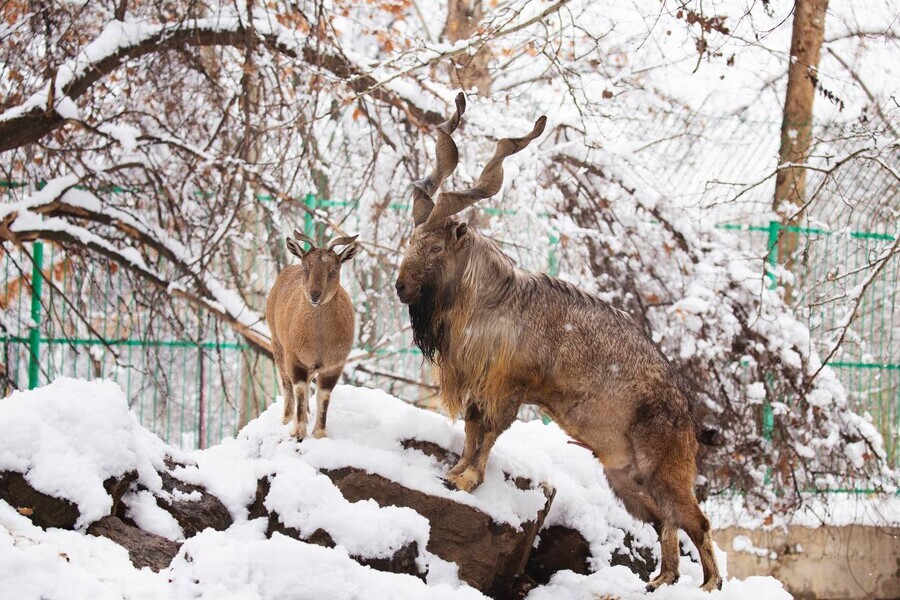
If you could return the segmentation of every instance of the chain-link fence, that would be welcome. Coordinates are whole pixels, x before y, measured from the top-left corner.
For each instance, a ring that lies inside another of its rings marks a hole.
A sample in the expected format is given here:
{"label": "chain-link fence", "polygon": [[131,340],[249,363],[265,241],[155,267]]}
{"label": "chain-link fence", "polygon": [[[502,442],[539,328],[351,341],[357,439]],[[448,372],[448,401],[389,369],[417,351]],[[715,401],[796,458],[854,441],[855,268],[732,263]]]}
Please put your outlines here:
{"label": "chain-link fence", "polygon": [[[122,386],[142,423],[173,445],[202,448],[232,434],[279,393],[274,364],[257,355],[230,331],[206,314],[175,303],[161,291],[157,297],[129,293],[143,284],[114,263],[68,253],[56,244],[38,242],[2,248],[2,325],[4,393],[44,384],[60,376],[113,378]],[[794,303],[810,325],[812,347],[824,356],[836,341],[849,298],[867,277],[874,260],[898,235],[896,219],[898,184],[862,154],[855,162],[830,174],[826,169],[811,172],[807,188],[817,196],[806,214],[807,226],[790,230],[799,236]],[[756,255],[773,257],[772,246],[784,230],[776,221],[755,221],[752,216],[771,200],[771,189],[761,185],[748,193],[733,183],[742,169],[763,173],[777,142],[777,123],[749,123],[735,117],[720,120],[712,126],[695,115],[688,120],[669,115],[646,127],[622,132],[638,139],[660,139],[659,143],[637,147],[633,152],[658,155],[651,164],[666,164],[662,158],[676,146],[692,156],[658,176],[670,183],[665,195],[723,219],[715,226],[738,231],[743,244]],[[884,436],[892,462],[896,466],[900,449],[900,321],[897,309],[900,258],[893,256],[864,293],[857,314],[830,362],[862,411],[869,413]],[[357,309],[358,341],[345,376],[351,383],[378,387],[424,405],[434,401],[434,391],[419,384],[429,380],[429,369],[411,342],[406,314],[390,292],[396,265],[381,269],[350,269],[343,278]],[[307,195],[305,205],[360,232],[364,218],[356,202],[327,200]],[[556,273],[556,237],[550,236],[549,243],[510,249],[523,267]],[[824,128],[814,152],[836,156],[851,155],[862,140],[844,128]],[[249,261],[262,297],[276,276],[273,264]],[[303,226],[308,235],[325,235],[310,216]],[[408,205],[390,204],[386,210],[409,211]],[[682,131],[677,140],[666,134],[669,130]],[[638,179],[650,177],[635,167]]]}

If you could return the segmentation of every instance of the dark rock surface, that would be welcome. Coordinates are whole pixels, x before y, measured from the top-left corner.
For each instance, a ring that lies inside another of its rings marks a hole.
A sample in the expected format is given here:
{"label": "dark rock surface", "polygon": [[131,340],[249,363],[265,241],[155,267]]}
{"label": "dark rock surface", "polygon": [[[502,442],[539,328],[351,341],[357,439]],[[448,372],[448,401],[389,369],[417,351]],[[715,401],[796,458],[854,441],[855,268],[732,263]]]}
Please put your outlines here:
{"label": "dark rock surface", "polygon": [[[540,530],[552,504],[555,491],[545,485],[536,485],[522,477],[506,476],[520,489],[538,488],[547,499],[541,510],[518,530],[508,525],[494,522],[486,513],[446,498],[435,497],[357,468],[347,467],[323,471],[349,502],[372,500],[380,505],[410,508],[427,519],[431,527],[427,550],[441,558],[457,565],[459,578],[493,598],[522,598],[535,586],[545,584],[557,571],[570,570],[582,574],[590,573],[590,546],[579,531],[556,525]],[[87,528],[89,534],[108,538],[126,548],[134,565],[159,571],[166,568],[179,551],[180,544],[142,530],[127,518],[128,490],[140,489],[135,471],[104,481],[104,488],[112,498],[112,512]],[[232,517],[221,501],[203,487],[183,482],[175,476],[177,464],[169,460],[160,474],[167,497],[157,496],[157,504],[175,517],[187,539],[209,527],[221,531],[232,525]],[[35,490],[19,472],[1,472],[0,477],[0,497],[40,526],[72,529],[79,516],[77,506],[66,500],[53,497]],[[277,532],[305,542],[333,548],[336,543],[328,532],[320,529],[305,537],[297,530],[283,524],[277,514],[270,514],[264,505],[271,485],[269,476],[258,479],[254,500],[248,508],[248,518],[267,518],[269,537]],[[353,556],[357,562],[382,571],[425,577],[416,562],[423,548],[412,542],[387,558]],[[631,536],[627,536],[621,552],[614,555],[612,565],[625,565],[646,580],[656,567],[651,548],[636,547]],[[407,439],[403,444],[404,449],[422,452],[450,468],[459,457],[435,443]],[[198,496],[196,500],[182,498],[180,494]],[[540,538],[536,549],[534,543],[539,531]]]}
{"label": "dark rock surface", "polygon": [[[75,504],[65,499],[53,497],[37,490],[30,485],[23,474],[15,472],[0,472],[0,497],[41,528],[52,528],[73,529],[80,515],[78,508]],[[118,477],[109,477],[103,484],[106,491],[112,498],[112,514],[116,510],[122,497],[138,474],[133,471]]]}
{"label": "dark rock surface", "polygon": [[525,523],[519,531],[508,525],[495,523],[489,516],[473,508],[448,499],[431,496],[419,491],[410,489],[388,479],[353,468],[325,472],[349,501],[357,501],[371,499],[383,506],[391,505],[411,508],[430,521],[431,531],[427,550],[440,557],[458,564],[460,578],[481,591],[496,598],[507,597],[515,586],[517,578],[523,571],[535,537],[551,504],[554,492],[547,487],[542,488],[548,500],[532,522]]}
{"label": "dark rock surface", "polygon": [[447,450],[435,443],[427,441],[412,439],[406,439],[401,442],[403,449],[413,449],[423,453],[436,459],[444,464],[449,468],[453,467],[459,459],[458,455]]}
{"label": "dark rock surface", "polygon": [[44,528],[53,527],[67,529],[73,529],[80,514],[76,505],[67,500],[53,497],[36,490],[30,485],[21,473],[13,472],[1,472],[0,477],[0,497],[21,513],[29,518],[34,524]]}
{"label": "dark rock surface", "polygon": [[132,563],[138,568],[148,567],[157,572],[167,568],[179,551],[180,545],[161,536],[144,531],[114,516],[106,516],[90,525],[87,531],[90,535],[105,537],[124,547],[128,552]]}
{"label": "dark rock surface", "polygon": [[231,515],[219,499],[202,487],[186,483],[178,479],[171,472],[162,472],[163,489],[171,494],[177,491],[186,494],[199,493],[201,499],[195,500],[168,499],[163,497],[157,497],[157,504],[172,515],[180,525],[186,538],[190,538],[206,528],[212,528],[219,531],[227,529],[233,522]]}
{"label": "dark rock surface", "polygon": [[630,553],[620,552],[614,552],[610,564],[613,566],[620,565],[626,567],[638,575],[643,581],[649,581],[651,575],[655,570],[657,566],[657,562],[650,547],[637,546],[634,542],[634,538],[626,532],[624,543],[625,549],[630,551]]}
{"label": "dark rock surface", "polygon": [[[539,584],[546,584],[555,573],[564,570],[571,570],[577,574],[590,574],[589,560],[591,556],[589,543],[579,531],[555,524],[541,531],[538,544],[529,557],[525,572],[526,576]],[[633,538],[626,534],[623,552],[614,553],[610,564],[625,566],[647,581],[656,567],[656,561],[650,548],[635,546]]]}
{"label": "dark rock surface", "polygon": [[532,552],[526,567],[526,574],[539,584],[546,584],[555,573],[564,570],[570,570],[579,574],[586,574],[590,572],[588,561],[590,557],[590,549],[587,541],[579,531],[555,524],[541,531],[538,546]]}
{"label": "dark rock surface", "polygon": [[[381,571],[406,574],[423,577],[425,573],[420,572],[418,566],[415,561],[419,554],[418,544],[414,542],[399,549],[393,556],[379,558],[356,556],[350,557],[361,564]],[[280,520],[277,514],[270,514],[267,536],[271,537],[276,532],[304,542],[330,548],[336,545],[331,535],[319,528],[309,536],[303,536],[300,531],[294,528],[285,526]]]}
{"label": "dark rock surface", "polygon": [[264,517],[268,517],[268,512],[265,507],[265,499],[269,492],[270,488],[270,477],[267,476],[259,479],[257,482],[257,488],[253,503],[248,508],[248,520]]}

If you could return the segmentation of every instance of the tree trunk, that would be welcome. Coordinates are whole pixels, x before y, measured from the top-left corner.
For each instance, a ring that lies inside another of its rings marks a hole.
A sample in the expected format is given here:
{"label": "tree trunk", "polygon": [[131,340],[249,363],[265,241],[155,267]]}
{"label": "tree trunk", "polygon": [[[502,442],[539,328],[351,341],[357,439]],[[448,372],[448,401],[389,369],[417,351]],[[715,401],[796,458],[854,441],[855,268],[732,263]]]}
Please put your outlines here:
{"label": "tree trunk", "polygon": [[[779,164],[794,163],[804,163],[808,158],[812,133],[814,95],[818,77],[817,71],[824,34],[827,0],[797,0],[795,3],[787,87],[781,130],[781,141],[779,153]],[[776,185],[773,208],[781,215],[782,224],[789,227],[800,227],[805,215],[804,205],[806,201],[806,169],[801,167],[779,169],[776,176]],[[795,255],[798,247],[799,235],[797,231],[783,230],[779,239],[778,250],[778,263],[793,271]],[[786,302],[791,302],[792,286],[785,285]]]}
{"label": "tree trunk", "polygon": [[[474,55],[462,54],[453,59],[450,73],[453,83],[464,89],[476,89],[479,96],[489,96],[491,91],[491,77],[488,67],[492,55],[487,45],[482,45]],[[448,17],[442,35],[446,41],[453,42],[469,38],[477,32],[483,15],[483,10],[481,0],[448,0]]]}
{"label": "tree trunk", "polygon": [[[241,384],[238,428],[242,428],[252,420],[260,415],[275,398],[277,388],[275,374],[271,361],[251,349],[242,352]],[[254,116],[259,114],[262,95],[261,85],[256,73],[252,27],[246,29],[245,63],[242,81],[241,108],[244,119],[244,132],[241,159],[247,164],[256,165],[262,154],[262,136],[254,122]],[[245,249],[241,257],[241,273],[244,279],[237,288],[245,290],[245,299],[248,305],[261,314],[265,314],[265,306],[268,289],[263,277],[251,277],[259,271],[258,256],[265,256],[264,248]],[[253,238],[259,244],[268,245],[269,236],[259,219],[257,206],[259,190],[253,183],[244,180],[241,191],[244,205],[238,216],[242,229],[253,233]],[[246,0],[248,15],[253,15],[253,0]]]}

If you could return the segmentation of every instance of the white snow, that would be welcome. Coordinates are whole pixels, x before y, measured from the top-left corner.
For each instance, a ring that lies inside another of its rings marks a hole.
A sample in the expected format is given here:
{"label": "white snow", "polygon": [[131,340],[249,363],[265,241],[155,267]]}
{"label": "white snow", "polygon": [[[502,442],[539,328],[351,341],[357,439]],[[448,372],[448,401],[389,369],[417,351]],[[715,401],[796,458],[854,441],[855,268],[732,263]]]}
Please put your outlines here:
{"label": "white snow", "polygon": [[527,596],[527,600],[581,600],[610,597],[625,600],[648,598],[665,600],[779,600],[792,598],[779,581],[769,577],[749,577],[744,580],[729,579],[724,582],[722,590],[708,593],[700,590],[698,586],[702,578],[699,572],[688,575],[683,572],[680,579],[674,586],[664,586],[651,595],[645,592],[643,582],[636,580],[631,572],[624,566],[607,566],[588,576],[577,575],[570,571],[564,571],[555,575],[548,585],[537,588]]}
{"label": "white snow", "polygon": [[174,597],[216,600],[245,598],[338,599],[399,599],[406,598],[463,599],[485,598],[473,588],[455,588],[445,584],[428,585],[414,576],[389,574],[361,566],[339,549],[333,550],[303,543],[276,533],[271,539],[265,539],[262,530],[252,524],[244,524],[224,533],[207,530],[190,539],[172,565],[169,576],[174,580]]}
{"label": "white snow", "polygon": [[[157,472],[166,453],[187,465],[176,470],[176,476],[205,486],[225,503],[236,523],[224,532],[207,530],[185,541],[172,565],[158,574],[133,568],[124,549],[103,538],[84,536],[81,531],[43,530],[0,500],[0,572],[5,573],[0,598],[117,598],[125,594],[138,598],[479,598],[482,594],[458,582],[455,566],[422,550],[419,565],[428,569],[427,583],[410,576],[383,573],[359,565],[348,555],[387,556],[413,540],[424,550],[430,533],[428,521],[410,509],[347,501],[319,470],[353,466],[394,479],[410,487],[471,505],[514,527],[531,518],[544,501],[542,492],[517,489],[506,474],[548,482],[557,492],[545,526],[560,524],[579,529],[590,543],[597,572],[586,577],[559,572],[547,586],[534,589],[528,598],[583,598],[606,594],[624,598],[643,597],[644,582],[624,567],[607,567],[609,559],[628,531],[639,545],[657,545],[652,528],[635,522],[613,496],[593,455],[570,442],[558,426],[519,421],[499,439],[490,459],[485,483],[472,494],[444,489],[440,478],[448,467],[416,450],[402,448],[401,441],[412,437],[461,451],[464,427],[375,390],[345,386],[335,388],[329,412],[328,439],[295,441],[281,422],[281,406],[277,403],[233,438],[204,452],[178,453],[137,425],[121,391],[113,382],[60,379],[48,386],[0,400],[0,469],[24,471],[30,483],[42,491],[73,500],[82,512],[79,530],[110,511],[110,499],[101,486],[104,478],[136,469],[146,490],[129,493],[130,516],[143,528],[177,540],[185,534],[156,504],[153,492],[163,494]],[[722,592],[707,596],[699,591],[700,566],[683,559],[679,584],[656,592],[653,598],[789,598],[774,578],[727,579]],[[253,500],[258,478],[272,476],[266,508],[277,512],[285,524],[307,533],[323,527],[338,544],[334,549],[312,546],[278,534],[265,539],[266,519],[248,520],[247,507]],[[180,499],[196,500],[196,494],[178,493]],[[726,555],[719,550],[720,565],[725,573]],[[748,550],[737,541],[736,551]]]}
{"label": "white snow", "polygon": [[807,527],[856,525],[878,527],[900,527],[900,496],[889,494],[836,493],[822,494],[805,497],[803,506],[790,514],[775,515],[769,512],[751,512],[745,507],[742,499],[738,497],[710,499],[703,503],[702,508],[709,518],[714,529],[722,529],[732,527],[740,527],[750,529],[772,529],[790,526],[803,526]]}
{"label": "white snow", "polygon": [[184,539],[184,532],[173,516],[158,505],[155,496],[149,490],[141,490],[134,493],[129,493],[127,497],[127,507],[126,516],[132,519],[138,527],[144,530],[161,536],[173,541]]}
{"label": "white snow", "polygon": [[748,402],[755,404],[760,404],[765,400],[766,394],[765,384],[762,382],[755,382],[747,386],[745,390]]}
{"label": "white snow", "polygon": [[25,478],[35,489],[50,495],[70,500],[77,505],[80,512],[77,528],[81,529],[110,512],[112,500],[103,487],[103,481],[136,470],[141,481],[152,488],[158,478],[155,468],[161,467],[165,446],[161,441],[139,425],[136,418],[128,409],[121,389],[111,381],[89,382],[61,377],[50,385],[33,391],[15,392],[0,404],[0,469],[25,473]]}
{"label": "white snow", "polygon": [[763,558],[768,557],[774,560],[778,557],[776,553],[765,548],[760,548],[753,545],[752,541],[749,537],[742,535],[736,535],[732,541],[732,549],[736,552],[745,552]]}

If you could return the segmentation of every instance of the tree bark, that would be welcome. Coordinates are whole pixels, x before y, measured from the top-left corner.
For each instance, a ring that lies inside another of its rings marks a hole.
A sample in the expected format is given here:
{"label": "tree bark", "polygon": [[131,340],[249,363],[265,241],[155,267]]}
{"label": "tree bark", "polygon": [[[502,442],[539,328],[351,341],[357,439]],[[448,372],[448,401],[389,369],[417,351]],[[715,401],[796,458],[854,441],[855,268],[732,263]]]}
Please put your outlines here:
{"label": "tree bark", "polygon": [[[476,89],[479,96],[489,96],[491,92],[491,77],[488,67],[492,55],[487,45],[483,45],[473,55],[465,54],[459,55],[453,59],[450,74],[452,82],[464,89]],[[482,0],[448,0],[448,17],[442,34],[445,39],[451,43],[472,37],[477,31],[483,15]]]}
{"label": "tree bark", "polygon": [[[824,35],[827,0],[797,0],[795,4],[787,88],[781,128],[781,140],[779,152],[779,164],[805,163],[808,158],[812,134],[814,96],[818,77],[817,72]],[[789,227],[800,227],[805,215],[806,191],[806,169],[802,167],[790,167],[777,170],[773,209],[782,216],[782,225]],[[778,263],[793,271],[795,255],[798,247],[799,232],[786,229],[781,232],[778,245]],[[791,302],[792,287],[789,283],[785,288],[785,301]]]}

